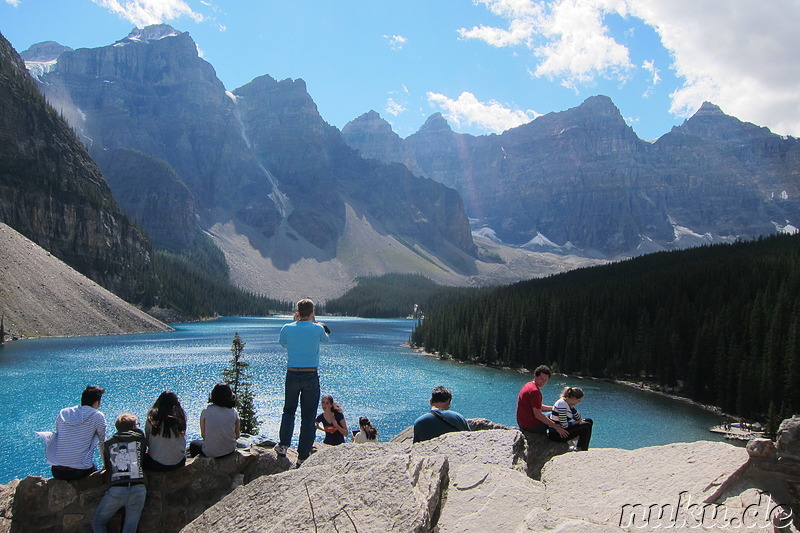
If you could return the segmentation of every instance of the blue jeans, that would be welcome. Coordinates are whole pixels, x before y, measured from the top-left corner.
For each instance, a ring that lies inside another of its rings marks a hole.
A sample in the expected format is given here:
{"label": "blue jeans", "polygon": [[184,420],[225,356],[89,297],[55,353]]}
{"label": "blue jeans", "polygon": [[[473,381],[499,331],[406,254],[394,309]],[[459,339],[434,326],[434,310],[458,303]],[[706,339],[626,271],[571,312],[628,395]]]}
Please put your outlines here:
{"label": "blue jeans", "polygon": [[122,533],[136,533],[139,520],[146,500],[146,485],[142,483],[129,486],[111,486],[102,498],[92,521],[92,526],[94,533],[107,533],[107,524],[115,513],[121,508],[125,507],[125,518]]}
{"label": "blue jeans", "polygon": [[280,444],[289,448],[294,430],[295,416],[299,400],[301,416],[299,439],[297,450],[299,459],[304,460],[309,456],[315,439],[316,429],[315,421],[320,398],[319,376],[317,372],[304,372],[287,370],[285,384],[285,400],[279,435]]}

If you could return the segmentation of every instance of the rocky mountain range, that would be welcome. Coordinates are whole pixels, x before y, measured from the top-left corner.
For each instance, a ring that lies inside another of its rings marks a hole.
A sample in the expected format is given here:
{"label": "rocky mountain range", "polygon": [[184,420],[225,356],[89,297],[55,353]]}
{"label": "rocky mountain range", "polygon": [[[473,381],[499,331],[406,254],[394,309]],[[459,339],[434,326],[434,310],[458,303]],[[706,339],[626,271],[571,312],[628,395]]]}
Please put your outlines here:
{"label": "rocky mountain range", "polygon": [[233,91],[227,91],[188,34],[162,24],[132,31],[125,39],[101,48],[73,50],[52,42],[38,44],[22,54],[48,101],[73,128],[101,169],[119,205],[148,233],[155,247],[178,253],[213,244],[224,252],[232,281],[253,292],[290,300],[301,294],[322,300],[343,294],[358,276],[396,272],[419,273],[445,284],[501,283],[558,272],[600,261],[666,249],[745,239],[779,231],[793,231],[800,222],[800,143],[728,116],[713,104],[705,104],[693,117],[652,143],[639,139],[608,97],[593,96],[576,108],[544,116],[499,135],[475,136],[455,133],[441,114],[433,114],[418,132],[402,140],[374,110],[352,121],[340,131],[323,120],[302,79],[277,81],[266,74]]}
{"label": "rocky mountain range", "polygon": [[568,269],[557,257],[536,256],[522,250],[500,250],[487,240],[482,251],[476,247],[459,193],[429,178],[416,176],[403,165],[363,158],[344,142],[339,130],[323,121],[302,80],[275,80],[265,75],[230,93],[217,78],[212,66],[199,57],[190,35],[161,24],[133,31],[128,37],[103,48],[71,50],[51,42],[22,53],[49,102],[68,120],[98,163],[120,205],[149,233],[156,247],[177,252],[194,248],[207,235],[225,254],[233,282],[253,292],[291,300],[302,294],[323,299],[344,293],[358,276],[396,272],[417,272],[443,283],[458,284],[508,281]]}
{"label": "rocky mountain range", "polygon": [[654,251],[751,238],[780,231],[794,232],[800,224],[800,140],[774,135],[768,130],[726,115],[716,106],[707,102],[689,120],[653,142],[641,141],[609,98],[595,95],[578,107],[559,113],[550,113],[500,135],[476,136],[454,133],[441,114],[432,115],[418,132],[402,140],[374,110],[348,123],[341,131],[346,141],[367,158],[404,163],[411,171],[456,188],[462,195],[468,215],[475,220],[475,230],[505,243],[537,250],[553,250],[612,258]]}

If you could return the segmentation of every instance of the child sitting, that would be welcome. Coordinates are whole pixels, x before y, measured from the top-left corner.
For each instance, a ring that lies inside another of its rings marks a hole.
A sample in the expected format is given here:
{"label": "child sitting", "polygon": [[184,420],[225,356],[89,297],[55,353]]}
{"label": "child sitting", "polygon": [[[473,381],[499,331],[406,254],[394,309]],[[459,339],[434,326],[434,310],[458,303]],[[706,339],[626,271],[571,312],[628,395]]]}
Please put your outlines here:
{"label": "child sitting", "polygon": [[562,397],[554,404],[551,414],[551,419],[568,431],[568,435],[562,438],[554,428],[548,428],[548,435],[551,440],[559,442],[574,441],[577,437],[577,445],[571,446],[570,451],[583,451],[588,450],[592,432],[593,423],[592,419],[582,419],[575,406],[580,403],[584,395],[582,389],[575,387],[565,387],[562,393]]}
{"label": "child sitting", "polygon": [[104,456],[105,472],[111,485],[101,500],[93,519],[92,526],[95,533],[106,533],[109,520],[120,508],[125,507],[125,518],[122,533],[135,533],[144,506],[146,495],[145,475],[142,467],[146,445],[145,435],[138,425],[137,416],[125,412],[117,418],[115,425],[118,432],[104,443]]}

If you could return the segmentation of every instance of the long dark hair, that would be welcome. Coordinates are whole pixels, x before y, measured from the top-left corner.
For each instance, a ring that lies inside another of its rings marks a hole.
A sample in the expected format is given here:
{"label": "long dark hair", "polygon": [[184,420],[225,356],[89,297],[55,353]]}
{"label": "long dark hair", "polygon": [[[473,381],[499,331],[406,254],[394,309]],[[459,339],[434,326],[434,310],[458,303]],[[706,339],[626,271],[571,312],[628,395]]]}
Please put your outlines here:
{"label": "long dark hair", "polygon": [[176,394],[171,391],[164,391],[159,396],[149,411],[147,417],[152,429],[151,431],[152,435],[158,435],[163,430],[162,434],[165,438],[178,437],[184,434],[187,426],[186,419],[186,414],[180,403]]}
{"label": "long dark hair", "polygon": [[215,385],[210,395],[210,402],[220,407],[231,408],[235,407],[236,403],[236,396],[228,384],[220,382]]}
{"label": "long dark hair", "polygon": [[321,396],[321,400],[328,401],[331,405],[331,411],[339,415],[343,415],[343,411],[339,403],[335,401],[331,395],[326,395]]}
{"label": "long dark hair", "polygon": [[359,418],[359,424],[362,430],[365,434],[368,440],[377,440],[377,429],[371,424],[370,420],[366,417],[363,416]]}

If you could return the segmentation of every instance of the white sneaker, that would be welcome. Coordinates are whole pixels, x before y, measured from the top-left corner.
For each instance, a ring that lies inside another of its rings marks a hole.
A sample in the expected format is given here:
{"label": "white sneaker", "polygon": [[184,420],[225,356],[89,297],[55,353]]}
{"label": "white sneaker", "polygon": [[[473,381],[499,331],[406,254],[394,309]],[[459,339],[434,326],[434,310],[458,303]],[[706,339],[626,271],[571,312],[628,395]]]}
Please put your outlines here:
{"label": "white sneaker", "polygon": [[287,447],[280,444],[277,444],[274,449],[275,449],[276,454],[280,457],[285,457],[287,452]]}
{"label": "white sneaker", "polygon": [[578,448],[575,446],[570,446],[568,450],[569,451],[571,452],[578,451]]}

